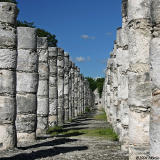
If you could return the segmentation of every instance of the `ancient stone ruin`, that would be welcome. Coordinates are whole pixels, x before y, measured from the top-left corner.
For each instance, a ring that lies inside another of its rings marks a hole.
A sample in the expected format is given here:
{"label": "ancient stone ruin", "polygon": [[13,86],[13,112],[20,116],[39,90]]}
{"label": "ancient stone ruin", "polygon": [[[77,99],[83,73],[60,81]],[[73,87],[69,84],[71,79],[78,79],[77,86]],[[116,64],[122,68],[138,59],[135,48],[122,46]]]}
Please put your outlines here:
{"label": "ancient stone ruin", "polygon": [[17,9],[16,4],[8,2],[0,2],[0,150],[12,149],[27,142],[33,143],[38,136],[46,134],[47,129],[56,125],[62,125],[66,122],[84,113],[85,113],[85,107],[91,107],[92,103],[92,93],[89,87],[89,85],[80,73],[80,69],[69,59],[69,54],[65,52],[65,54],[63,49],[55,47],[48,47],[47,37],[37,37],[35,28],[25,27],[20,27],[16,28]]}
{"label": "ancient stone ruin", "polygon": [[129,152],[129,160],[142,159],[160,159],[160,123],[159,116],[160,112],[159,96],[160,82],[159,76],[160,72],[159,68],[160,62],[159,56],[160,48],[160,41],[159,37],[160,29],[160,0],[122,0],[122,27],[117,29],[117,37],[114,44],[114,48],[110,55],[110,57],[107,62],[106,75],[105,83],[103,89],[103,105],[108,116],[108,120],[112,125],[115,131],[119,135],[119,139],[121,143],[121,149]]}

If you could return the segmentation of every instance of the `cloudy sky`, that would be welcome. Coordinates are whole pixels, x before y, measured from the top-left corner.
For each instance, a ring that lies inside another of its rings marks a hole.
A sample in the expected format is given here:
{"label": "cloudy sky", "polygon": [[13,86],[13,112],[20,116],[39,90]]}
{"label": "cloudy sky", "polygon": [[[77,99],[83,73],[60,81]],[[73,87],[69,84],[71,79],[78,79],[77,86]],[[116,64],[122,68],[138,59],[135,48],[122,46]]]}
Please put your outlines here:
{"label": "cloudy sky", "polygon": [[25,20],[30,22],[34,22],[36,26],[46,30],[56,35],[58,42],[58,46],[64,49],[65,51],[70,53],[71,58],[81,70],[81,71],[85,76],[98,77],[104,77],[104,70],[106,65],[106,61],[109,56],[110,51],[112,51],[113,47],[113,43],[116,37],[116,29],[121,26],[121,0],[17,0],[20,13],[18,19]]}

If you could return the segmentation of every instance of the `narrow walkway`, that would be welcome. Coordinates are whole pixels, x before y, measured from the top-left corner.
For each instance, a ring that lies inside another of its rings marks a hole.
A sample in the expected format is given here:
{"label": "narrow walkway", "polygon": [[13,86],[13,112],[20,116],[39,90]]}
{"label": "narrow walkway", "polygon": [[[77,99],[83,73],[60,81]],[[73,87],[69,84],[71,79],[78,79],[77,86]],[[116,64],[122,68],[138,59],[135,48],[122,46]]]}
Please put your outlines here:
{"label": "narrow walkway", "polygon": [[0,157],[4,157],[0,159],[1,160],[128,160],[128,156],[124,153],[120,151],[120,146],[118,142],[117,141],[109,140],[99,137],[91,137],[87,136],[81,132],[81,131],[89,129],[93,130],[99,128],[110,127],[108,123],[105,122],[107,121],[101,120],[97,120],[94,118],[96,114],[97,115],[101,114],[100,110],[97,112],[92,114],[92,115],[81,118],[75,120],[71,123],[66,124],[64,128],[65,132],[65,134],[61,134],[56,137],[48,138],[41,138],[35,143],[30,145],[28,144],[13,151],[2,152],[0,153]]}

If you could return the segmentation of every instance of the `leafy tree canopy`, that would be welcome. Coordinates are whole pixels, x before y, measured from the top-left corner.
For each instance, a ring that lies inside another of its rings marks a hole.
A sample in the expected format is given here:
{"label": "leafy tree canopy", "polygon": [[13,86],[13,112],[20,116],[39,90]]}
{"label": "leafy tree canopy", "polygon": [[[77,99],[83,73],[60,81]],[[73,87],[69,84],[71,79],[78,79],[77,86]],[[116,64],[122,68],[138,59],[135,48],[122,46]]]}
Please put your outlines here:
{"label": "leafy tree canopy", "polygon": [[0,0],[0,2],[9,2],[17,4],[17,1],[15,0]]}
{"label": "leafy tree canopy", "polygon": [[91,90],[94,91],[97,87],[98,91],[100,97],[101,99],[102,94],[104,81],[105,79],[104,78],[100,78],[94,79],[90,77],[86,77],[87,81],[88,79],[89,85]]}
{"label": "leafy tree canopy", "polygon": [[[57,42],[58,42],[55,35],[50,33],[50,32],[47,31],[43,29],[39,28],[37,28],[37,36],[40,37],[47,37],[48,39],[48,46],[51,47],[56,47],[57,46]],[[17,22],[17,26],[20,27],[29,27],[36,28],[36,25],[35,27],[34,22],[20,21],[19,19]]]}

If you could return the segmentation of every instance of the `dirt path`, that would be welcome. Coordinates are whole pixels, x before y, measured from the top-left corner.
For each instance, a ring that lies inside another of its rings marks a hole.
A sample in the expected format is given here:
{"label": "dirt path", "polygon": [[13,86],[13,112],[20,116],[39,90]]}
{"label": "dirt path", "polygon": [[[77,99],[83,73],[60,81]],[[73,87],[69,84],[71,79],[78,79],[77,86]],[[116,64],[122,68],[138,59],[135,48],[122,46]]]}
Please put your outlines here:
{"label": "dirt path", "polygon": [[[36,143],[28,144],[13,151],[1,152],[0,155],[0,160],[128,160],[128,156],[127,154],[120,151],[120,146],[118,142],[114,141],[110,141],[99,138],[87,137],[82,134],[78,132],[74,132],[66,135],[62,135],[58,137],[50,138],[44,137],[39,139]],[[69,123],[65,125],[65,129],[70,130],[75,130],[102,127],[107,127],[109,124],[104,121],[95,120],[92,116],[90,117],[85,117],[75,120],[71,123]],[[96,114],[100,114],[99,111],[98,113],[94,113]]]}

